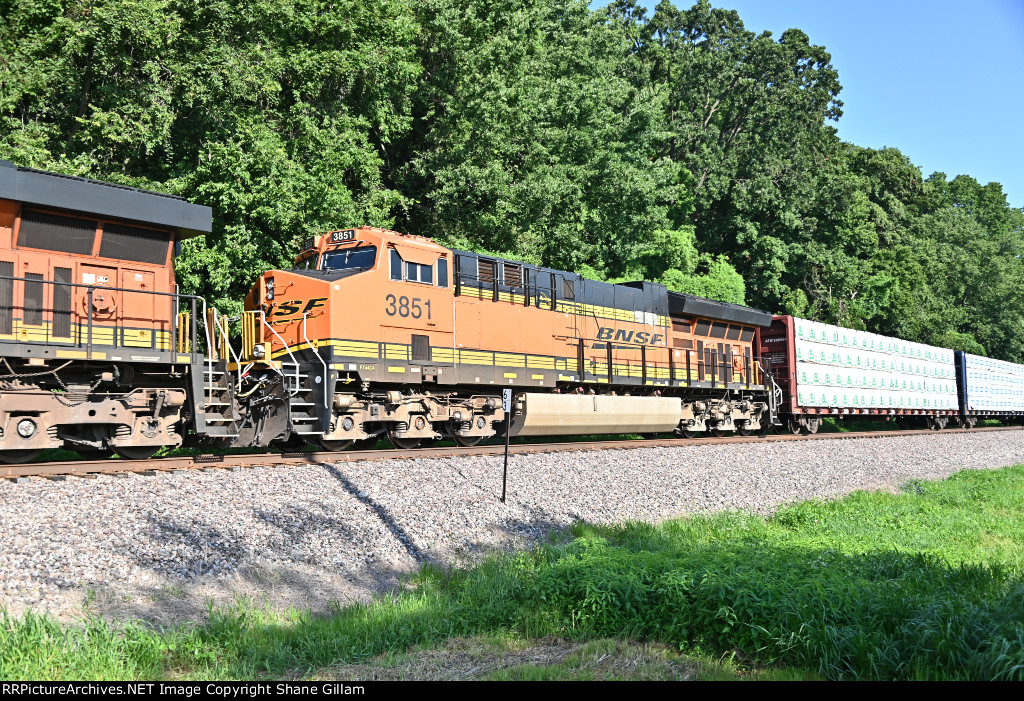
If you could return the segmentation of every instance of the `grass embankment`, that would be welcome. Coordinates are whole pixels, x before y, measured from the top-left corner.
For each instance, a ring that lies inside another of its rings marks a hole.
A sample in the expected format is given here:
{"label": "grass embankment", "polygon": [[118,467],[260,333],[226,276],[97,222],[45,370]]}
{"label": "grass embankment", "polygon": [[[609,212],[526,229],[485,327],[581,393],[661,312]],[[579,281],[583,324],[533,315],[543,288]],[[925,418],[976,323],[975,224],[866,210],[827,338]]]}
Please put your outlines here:
{"label": "grass embankment", "polygon": [[739,514],[682,519],[655,526],[639,523],[607,528],[578,525],[572,538],[526,553],[496,557],[468,571],[445,572],[428,567],[413,581],[410,592],[369,605],[347,607],[324,619],[297,612],[273,613],[248,605],[213,611],[208,625],[156,632],[134,624],[113,630],[101,621],[65,628],[46,618],[0,619],[0,678],[131,678],[332,676],[329,670],[382,655],[406,654],[410,648],[443,646],[454,637],[487,636],[519,641],[556,637],[579,642],[606,639],[647,641],[711,658],[731,656],[745,666],[805,669],[828,678],[914,679],[1023,679],[1024,665],[1024,466],[994,471],[970,471],[938,483],[908,482],[899,494],[857,493],[836,502],[807,502],[784,508],[771,519]]}

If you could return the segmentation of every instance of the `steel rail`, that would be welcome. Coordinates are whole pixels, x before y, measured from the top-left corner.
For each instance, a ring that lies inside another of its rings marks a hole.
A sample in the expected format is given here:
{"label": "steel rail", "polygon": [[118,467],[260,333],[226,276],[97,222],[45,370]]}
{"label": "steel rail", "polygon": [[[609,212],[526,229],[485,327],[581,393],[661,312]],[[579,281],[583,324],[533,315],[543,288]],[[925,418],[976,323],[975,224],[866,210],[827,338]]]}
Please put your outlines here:
{"label": "steel rail", "polygon": [[[13,465],[0,465],[0,477],[19,481],[33,477],[56,478],[105,474],[131,474],[154,475],[158,473],[202,469],[238,469],[247,467],[425,458],[502,455],[505,445],[479,445],[470,447],[454,446],[412,449],[385,449],[353,451],[278,452],[254,454],[207,454],[130,460],[126,459],[84,460]],[[808,440],[851,440],[871,438],[895,438],[911,436],[1024,430],[1021,426],[964,429],[923,430],[823,433],[808,435],[725,436],[721,437],[616,440],[560,443],[520,443],[510,445],[510,454],[672,447]]]}

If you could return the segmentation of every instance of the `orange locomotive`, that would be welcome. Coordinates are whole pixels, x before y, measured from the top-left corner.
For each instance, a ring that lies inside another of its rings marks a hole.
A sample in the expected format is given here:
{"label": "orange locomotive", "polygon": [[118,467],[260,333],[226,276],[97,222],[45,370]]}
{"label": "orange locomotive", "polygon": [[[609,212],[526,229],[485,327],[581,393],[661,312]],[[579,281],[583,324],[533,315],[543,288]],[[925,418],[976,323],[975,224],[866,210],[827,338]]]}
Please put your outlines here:
{"label": "orange locomotive", "polygon": [[669,291],[662,285],[646,282],[607,284],[553,269],[445,248],[426,238],[364,227],[329,233],[308,241],[292,269],[265,272],[246,297],[239,374],[244,426],[240,442],[263,445],[273,441],[297,447],[304,441],[335,450],[385,435],[398,447],[411,447],[445,436],[467,446],[504,431],[501,388],[513,387],[517,399],[511,435],[549,435],[583,433],[750,433],[772,425],[776,396],[755,352],[758,329],[771,323],[771,314]]}
{"label": "orange locomotive", "polygon": [[42,449],[64,447],[88,456],[116,452],[126,457],[147,458],[162,446],[181,445],[184,435],[225,440],[238,434],[223,360],[198,352],[200,344],[212,348],[216,343],[197,337],[198,315],[206,312],[202,298],[177,294],[173,268],[173,250],[178,241],[211,231],[211,211],[177,197],[26,168],[0,160],[0,462],[29,461]]}

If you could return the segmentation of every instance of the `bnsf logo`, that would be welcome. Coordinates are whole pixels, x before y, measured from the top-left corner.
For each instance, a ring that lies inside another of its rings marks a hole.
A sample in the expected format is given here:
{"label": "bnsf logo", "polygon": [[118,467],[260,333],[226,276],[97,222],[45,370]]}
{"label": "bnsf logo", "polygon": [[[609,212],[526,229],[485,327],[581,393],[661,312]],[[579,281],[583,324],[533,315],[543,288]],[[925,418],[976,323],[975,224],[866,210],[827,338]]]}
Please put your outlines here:
{"label": "bnsf logo", "polygon": [[608,327],[600,327],[597,336],[597,340],[609,340],[627,343],[657,345],[662,344],[665,340],[665,336],[661,334],[655,334],[644,331],[628,331],[620,329],[618,330]]}
{"label": "bnsf logo", "polygon": [[315,298],[307,301],[299,300],[288,302],[283,302],[277,305],[276,309],[273,313],[274,317],[289,316],[295,314],[305,314],[317,308],[324,307],[328,298]]}

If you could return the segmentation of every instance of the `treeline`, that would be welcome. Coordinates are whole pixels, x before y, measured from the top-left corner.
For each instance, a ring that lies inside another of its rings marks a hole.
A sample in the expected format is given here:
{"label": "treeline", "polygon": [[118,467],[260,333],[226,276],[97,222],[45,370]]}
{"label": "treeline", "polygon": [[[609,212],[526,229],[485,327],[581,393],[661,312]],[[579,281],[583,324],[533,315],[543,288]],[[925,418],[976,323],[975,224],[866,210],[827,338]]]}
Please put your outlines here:
{"label": "treeline", "polygon": [[257,273],[289,263],[300,241],[312,232],[365,224],[430,236],[446,244],[525,259],[611,280],[647,278],[696,294],[1018,361],[1024,359],[1023,212],[1009,206],[999,184],[923,173],[896,149],[871,150],[840,141],[832,124],[841,117],[840,82],[826,49],[795,28],[778,37],[747,31],[736,13],[701,2],[684,11],[662,1],[651,17],[629,0],[593,12],[580,0],[0,0],[0,157],[28,165],[174,193],[215,208],[215,233],[187,243],[178,265],[182,285],[232,312]]}

